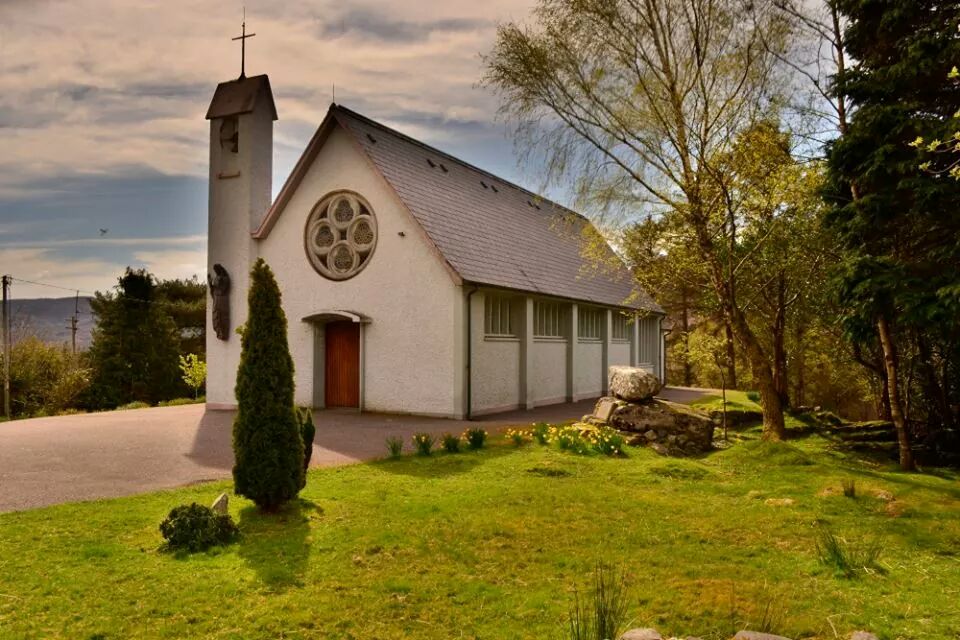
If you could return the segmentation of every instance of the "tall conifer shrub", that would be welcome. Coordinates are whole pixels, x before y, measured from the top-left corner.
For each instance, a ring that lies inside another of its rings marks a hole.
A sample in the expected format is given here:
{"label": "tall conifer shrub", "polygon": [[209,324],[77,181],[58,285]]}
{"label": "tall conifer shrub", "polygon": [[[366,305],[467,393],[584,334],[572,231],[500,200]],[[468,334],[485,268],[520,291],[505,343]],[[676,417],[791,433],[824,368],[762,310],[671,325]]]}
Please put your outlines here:
{"label": "tall conifer shrub", "polygon": [[265,511],[272,511],[296,496],[303,483],[304,448],[294,402],[294,368],[287,341],[287,321],[281,305],[281,293],[272,272],[262,258],[252,268],[248,300],[248,317],[241,339],[242,349],[235,390],[238,401],[238,411],[233,428],[233,444],[235,459],[233,474],[236,494],[247,497]]}

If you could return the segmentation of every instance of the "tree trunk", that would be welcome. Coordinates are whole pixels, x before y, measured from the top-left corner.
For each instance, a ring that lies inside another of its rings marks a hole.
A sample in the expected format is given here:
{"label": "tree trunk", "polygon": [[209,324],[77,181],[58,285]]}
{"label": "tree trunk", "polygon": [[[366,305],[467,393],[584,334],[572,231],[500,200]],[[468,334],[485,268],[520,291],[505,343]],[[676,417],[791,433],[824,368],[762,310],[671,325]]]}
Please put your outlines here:
{"label": "tree trunk", "polygon": [[881,387],[880,396],[878,404],[878,415],[879,419],[887,421],[892,421],[891,406],[890,401],[888,379],[885,367],[881,367],[880,370]]}
{"label": "tree trunk", "polygon": [[738,389],[736,361],[736,357],[734,339],[734,332],[729,320],[725,319],[726,350],[727,362],[727,369],[728,385],[730,389]]}
{"label": "tree trunk", "polygon": [[692,365],[689,358],[689,307],[688,292],[686,286],[681,285],[681,294],[682,314],[681,319],[683,332],[684,350],[685,356],[683,362],[683,383],[686,388],[692,386]]}
{"label": "tree trunk", "polygon": [[804,375],[805,361],[803,343],[803,324],[797,321],[795,331],[795,353],[796,371],[794,397],[797,406],[801,406],[805,404],[805,379]]}
{"label": "tree trunk", "polygon": [[783,407],[779,394],[775,386],[773,372],[768,359],[760,343],[749,327],[741,311],[735,307],[726,307],[726,310],[732,317],[730,322],[746,354],[761,397],[763,420],[763,440],[782,441],[786,436]]}
{"label": "tree trunk", "polygon": [[785,275],[783,271],[778,274],[777,289],[777,301],[776,312],[772,332],[773,356],[773,372],[774,384],[783,406],[788,408],[789,404],[787,357],[785,343],[786,321],[785,280]]}
{"label": "tree trunk", "polygon": [[880,314],[877,321],[877,326],[882,348],[887,381],[889,402],[890,402],[891,417],[897,432],[900,464],[901,470],[910,471],[915,469],[911,447],[899,391],[897,354],[893,335],[886,314]]}

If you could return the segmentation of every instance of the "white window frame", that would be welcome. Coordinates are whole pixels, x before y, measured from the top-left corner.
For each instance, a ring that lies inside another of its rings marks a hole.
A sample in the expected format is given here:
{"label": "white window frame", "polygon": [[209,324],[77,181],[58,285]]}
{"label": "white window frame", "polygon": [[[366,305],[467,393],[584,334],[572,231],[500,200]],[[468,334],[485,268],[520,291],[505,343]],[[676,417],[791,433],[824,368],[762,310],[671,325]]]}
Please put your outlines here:
{"label": "white window frame", "polygon": [[494,294],[484,294],[484,334],[486,338],[499,339],[516,339],[517,337],[514,309],[514,298],[510,296]]}
{"label": "white window frame", "polygon": [[534,317],[533,330],[535,340],[562,340],[566,339],[565,322],[565,305],[559,302],[535,300],[533,305]]}
{"label": "white window frame", "polygon": [[577,327],[577,333],[579,341],[584,342],[598,342],[602,340],[603,336],[603,325],[605,313],[604,309],[592,307],[582,307],[578,310]]}
{"label": "white window frame", "polygon": [[630,331],[629,327],[631,318],[623,312],[615,311],[612,318],[611,335],[612,341],[617,342],[625,343],[630,341]]}

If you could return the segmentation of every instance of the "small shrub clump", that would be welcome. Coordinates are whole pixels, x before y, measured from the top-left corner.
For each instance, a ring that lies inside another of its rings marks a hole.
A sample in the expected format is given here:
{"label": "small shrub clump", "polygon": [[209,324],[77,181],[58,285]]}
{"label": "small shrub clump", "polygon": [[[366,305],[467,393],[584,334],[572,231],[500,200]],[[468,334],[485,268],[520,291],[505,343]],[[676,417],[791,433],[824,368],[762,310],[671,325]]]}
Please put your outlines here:
{"label": "small shrub clump", "polygon": [[849,579],[856,578],[862,573],[873,571],[884,572],[879,562],[882,547],[878,540],[861,544],[855,544],[836,534],[826,526],[821,526],[816,537],[815,544],[818,557],[822,564],[833,569],[837,576]]}
{"label": "small shrub clump", "polygon": [[441,437],[441,443],[444,450],[448,453],[459,453],[460,449],[461,441],[459,437],[449,433],[444,433]]}
{"label": "small shrub clump", "polygon": [[841,483],[844,496],[850,498],[856,498],[856,480],[851,478],[841,479]]}
{"label": "small shrub clump", "polygon": [[539,445],[547,445],[549,441],[550,428],[548,424],[543,422],[539,422],[534,424],[531,432],[534,439]]}
{"label": "small shrub clump", "polygon": [[608,426],[604,426],[594,433],[592,440],[594,450],[606,456],[618,456],[623,454],[623,447],[625,443],[625,437],[618,431]]}
{"label": "small shrub clump", "polygon": [[527,431],[520,429],[509,429],[505,432],[507,436],[514,445],[518,447],[524,444],[528,440],[529,435]]}
{"label": "small shrub clump", "polygon": [[401,456],[403,448],[403,441],[400,437],[394,436],[386,437],[386,445],[391,458],[397,458]]}
{"label": "small shrub clump", "polygon": [[306,472],[309,466],[312,456],[313,448],[313,443],[316,433],[316,429],[313,421],[312,412],[309,407],[301,407],[299,413],[300,427],[304,450],[304,461],[303,463],[304,475],[301,488],[305,487],[306,483]]}
{"label": "small shrub clump", "polygon": [[480,428],[472,428],[466,430],[463,435],[464,438],[467,442],[469,448],[473,450],[478,450],[484,447],[488,434],[486,431]]}
{"label": "small shrub clump", "polygon": [[148,403],[141,401],[134,401],[132,402],[118,406],[116,410],[133,410],[137,409],[150,408],[150,406]]}
{"label": "small shrub clump", "polygon": [[239,534],[239,529],[229,515],[218,515],[211,508],[195,503],[175,507],[160,525],[159,529],[165,541],[166,550],[195,552],[203,551],[213,546],[225,545],[234,540]]}
{"label": "small shrub clump", "polygon": [[431,455],[434,444],[434,437],[430,434],[421,432],[414,435],[412,440],[418,455],[427,456]]}

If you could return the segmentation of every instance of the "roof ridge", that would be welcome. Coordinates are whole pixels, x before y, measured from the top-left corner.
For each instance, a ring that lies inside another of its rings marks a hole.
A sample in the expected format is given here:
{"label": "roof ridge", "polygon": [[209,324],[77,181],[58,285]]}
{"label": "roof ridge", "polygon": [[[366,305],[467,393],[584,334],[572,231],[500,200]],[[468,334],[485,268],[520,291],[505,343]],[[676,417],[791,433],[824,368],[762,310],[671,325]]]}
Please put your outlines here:
{"label": "roof ridge", "polygon": [[494,179],[502,184],[513,188],[561,210],[569,213],[589,222],[588,218],[583,214],[556,202],[542,195],[530,190],[480,167],[456,157],[449,153],[427,144],[402,132],[340,104],[331,103],[331,108],[344,112],[348,115],[403,139],[430,152],[443,156],[463,166]]}

